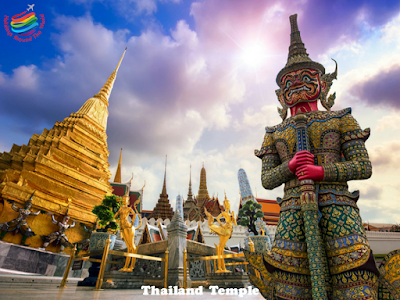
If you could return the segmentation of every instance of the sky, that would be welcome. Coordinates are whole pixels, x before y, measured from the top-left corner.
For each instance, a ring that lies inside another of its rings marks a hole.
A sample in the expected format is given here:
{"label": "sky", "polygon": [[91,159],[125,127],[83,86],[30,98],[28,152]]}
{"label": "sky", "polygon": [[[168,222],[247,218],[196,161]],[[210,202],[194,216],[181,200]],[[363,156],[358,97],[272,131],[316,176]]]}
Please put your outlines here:
{"label": "sky", "polygon": [[[34,12],[45,17],[42,33],[30,42],[19,42],[8,36],[4,26],[0,30],[0,153],[10,151],[13,144],[27,144],[33,134],[40,134],[79,109],[85,101],[99,91],[116,66],[124,50],[128,47],[109,100],[109,115],[107,129],[110,170],[114,176],[122,147],[122,182],[128,182],[133,172],[132,189],[140,189],[146,181],[143,202],[145,210],[152,210],[162,190],[165,159],[167,154],[167,192],[174,207],[177,194],[187,197],[190,167],[192,171],[192,186],[194,195],[198,193],[201,166],[206,166],[208,193],[223,199],[225,191],[233,209],[238,207],[239,199],[238,170],[242,167],[246,171],[254,194],[259,198],[274,199],[283,195],[283,186],[270,191],[261,187],[261,162],[254,154],[254,149],[260,149],[266,127],[280,123],[275,78],[286,63],[290,38],[289,16],[297,12],[300,33],[311,59],[324,65],[328,73],[334,71],[333,57],[338,63],[338,78],[332,86],[331,93],[336,92],[335,110],[352,107],[352,113],[362,128],[371,128],[371,136],[366,143],[373,167],[373,176],[367,180],[349,182],[350,190],[360,190],[359,208],[364,222],[400,223],[400,143],[398,139],[400,131],[400,1],[384,0],[380,1],[256,0],[211,0],[197,1],[175,0],[36,0]],[[1,18],[22,13],[32,2],[19,1],[0,1]]]}

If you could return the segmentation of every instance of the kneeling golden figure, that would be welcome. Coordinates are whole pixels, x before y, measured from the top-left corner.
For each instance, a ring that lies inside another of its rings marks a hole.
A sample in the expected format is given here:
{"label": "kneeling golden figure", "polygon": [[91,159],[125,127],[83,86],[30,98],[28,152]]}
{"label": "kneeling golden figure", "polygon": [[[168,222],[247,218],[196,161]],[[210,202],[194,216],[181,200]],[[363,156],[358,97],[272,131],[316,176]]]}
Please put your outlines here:
{"label": "kneeling golden figure", "polygon": [[[211,231],[219,235],[219,245],[215,244],[216,250],[217,255],[224,255],[224,250],[226,243],[230,238],[233,230],[233,224],[237,225],[235,216],[234,212],[230,212],[230,203],[225,194],[224,207],[225,211],[218,215],[216,219],[219,225],[213,224],[214,218],[205,207],[205,212],[208,218],[208,225]],[[218,258],[217,260],[218,270],[215,271],[215,273],[229,273],[230,271],[226,269],[225,262],[223,258]],[[221,223],[221,218],[225,218],[225,224]]]}
{"label": "kneeling golden figure", "polygon": [[[124,198],[125,202],[125,206],[121,206],[117,212],[114,216],[115,220],[119,215],[120,219],[120,227],[121,237],[125,242],[127,246],[127,250],[129,254],[137,254],[137,248],[135,244],[135,233],[137,229],[141,227],[142,223],[142,218],[138,212],[136,207],[140,200],[139,198],[134,204],[134,212],[130,206],[129,208],[129,195],[125,195]],[[127,257],[123,268],[118,271],[132,272],[135,266],[136,258],[132,257]],[[140,223],[138,227],[134,227],[134,220],[136,219],[136,215],[139,215]],[[132,213],[132,221],[129,221],[128,217]]]}

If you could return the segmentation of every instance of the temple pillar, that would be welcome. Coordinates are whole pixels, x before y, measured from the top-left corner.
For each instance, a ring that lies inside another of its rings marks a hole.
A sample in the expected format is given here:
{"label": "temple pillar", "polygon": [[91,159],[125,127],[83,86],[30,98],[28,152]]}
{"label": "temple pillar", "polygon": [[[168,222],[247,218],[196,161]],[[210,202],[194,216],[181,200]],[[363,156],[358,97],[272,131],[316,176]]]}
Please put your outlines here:
{"label": "temple pillar", "polygon": [[[168,286],[176,286],[183,287],[184,272],[183,267],[183,253],[184,249],[187,249],[187,231],[188,227],[184,223],[182,216],[176,211],[170,223],[167,227],[168,235],[168,249],[169,253],[168,268]],[[187,276],[188,287],[192,286],[191,285],[190,276],[188,271]]]}

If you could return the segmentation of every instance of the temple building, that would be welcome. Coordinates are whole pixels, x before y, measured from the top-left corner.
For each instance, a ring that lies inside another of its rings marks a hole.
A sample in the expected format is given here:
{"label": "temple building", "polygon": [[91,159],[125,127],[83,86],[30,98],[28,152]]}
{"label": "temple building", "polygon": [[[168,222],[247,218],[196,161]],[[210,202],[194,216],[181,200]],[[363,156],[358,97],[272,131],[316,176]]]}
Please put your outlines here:
{"label": "temple building", "polygon": [[148,217],[148,219],[152,218],[156,219],[156,220],[160,218],[163,220],[167,219],[167,218],[171,220],[174,214],[174,213],[169,201],[168,196],[166,189],[166,167],[167,161],[165,162],[165,166],[164,181],[162,191],[158,200],[152,212]]}
{"label": "temple building", "polygon": [[209,196],[207,188],[206,175],[206,171],[204,167],[204,162],[200,174],[200,181],[198,194],[196,198],[197,205],[200,207],[203,207],[206,202],[210,199]]}
{"label": "temple building", "polygon": [[187,200],[184,203],[183,208],[184,220],[197,221],[202,221],[204,220],[200,207],[197,206],[195,198],[193,198],[191,182],[191,168],[190,166],[190,170],[189,187]]}
{"label": "temple building", "polygon": [[244,169],[240,168],[238,172],[238,179],[240,191],[240,197],[241,199],[239,205],[239,210],[244,203],[250,200],[258,202],[262,207],[261,209],[264,214],[263,220],[266,225],[277,225],[279,219],[280,207],[277,201],[258,198],[254,197],[252,193],[251,187],[246,173]]}
{"label": "temple building", "polygon": [[249,200],[255,201],[255,199],[252,193],[252,192],[249,181],[247,177],[247,175],[244,169],[240,168],[238,172],[238,177],[240,192],[241,200],[240,202],[242,205]]}
{"label": "temple building", "polygon": [[[17,216],[7,201],[12,200],[21,209],[34,191],[32,211],[41,210],[54,215],[57,219],[65,215],[69,205],[69,216],[76,221],[91,226],[96,220],[96,216],[91,212],[94,206],[100,204],[104,196],[112,193],[112,188],[109,182],[111,175],[109,168],[108,158],[109,154],[106,135],[109,99],[121,62],[125,53],[126,48],[116,67],[101,90],[91,98],[87,100],[77,112],[72,114],[61,122],[56,122],[51,130],[44,129],[41,135],[34,134],[29,141],[28,145],[19,146],[14,144],[10,152],[0,153],[0,223],[9,221]],[[28,239],[27,243],[33,247],[42,247],[41,235],[47,235],[56,230],[57,226],[51,223],[51,218],[46,214],[39,214],[33,221],[29,216],[27,220],[28,224],[36,235]],[[81,225],[68,230],[69,242],[77,242],[87,237]],[[8,233],[4,236],[4,241],[15,243],[20,243],[22,236]],[[53,246],[49,246],[48,250],[57,251]]]}
{"label": "temple building", "polygon": [[200,173],[200,181],[198,195],[196,198],[196,204],[200,211],[202,215],[203,219],[206,218],[205,211],[204,213],[204,208],[206,208],[208,212],[212,215],[216,217],[220,214],[222,210],[222,206],[219,204],[218,197],[216,198],[214,197],[210,199],[207,188],[206,173],[206,171],[203,162],[203,166]]}
{"label": "temple building", "polygon": [[266,199],[256,198],[257,202],[262,205],[261,209],[264,214],[263,221],[264,221],[266,225],[277,225],[279,220],[280,207],[276,200],[270,200]]}
{"label": "temple building", "polygon": [[[207,209],[207,211],[211,213],[212,216],[217,217],[223,210],[223,206],[219,204],[218,194],[216,198],[214,196],[210,199],[209,197],[208,200],[204,205],[203,207]],[[204,209],[201,210],[204,212]]]}
{"label": "temple building", "polygon": [[129,193],[129,199],[130,197],[129,206],[133,208],[134,203],[139,199],[140,199],[140,201],[137,206],[137,209],[140,214],[142,212],[143,202],[143,192],[145,185],[145,183],[142,188],[138,190],[132,190],[131,187],[131,181],[124,183],[121,182],[121,167],[122,151],[122,147],[121,149],[119,161],[116,172],[114,177],[114,181],[109,183],[113,189],[112,193],[115,195],[122,197],[128,193]]}
{"label": "temple building", "polygon": [[[188,196],[186,201],[183,202],[183,219],[191,221],[204,221],[206,218],[204,207],[215,217],[221,213],[223,209],[219,202],[218,198],[214,197],[210,198],[208,193],[206,179],[206,171],[203,164],[200,174],[200,182],[198,196],[193,198],[191,179],[191,170],[190,172]],[[166,172],[165,170],[163,188],[158,201],[153,210],[140,210],[142,217],[146,217],[148,219],[153,218],[157,219],[160,218],[164,220],[167,218],[172,219],[173,213],[172,207],[171,207],[166,190]],[[176,201],[180,200],[181,196],[178,196]]]}

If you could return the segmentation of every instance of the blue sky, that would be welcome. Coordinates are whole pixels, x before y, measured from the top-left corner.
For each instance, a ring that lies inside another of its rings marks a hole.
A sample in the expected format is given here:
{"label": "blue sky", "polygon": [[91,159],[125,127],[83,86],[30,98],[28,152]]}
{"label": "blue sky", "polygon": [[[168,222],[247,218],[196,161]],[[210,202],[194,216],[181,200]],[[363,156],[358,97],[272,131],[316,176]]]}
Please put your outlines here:
{"label": "blue sky", "polygon": [[[191,164],[193,190],[197,195],[201,165],[205,163],[209,192],[222,198],[225,189],[234,209],[238,205],[239,195],[237,172],[240,167],[245,169],[254,193],[260,198],[273,199],[282,195],[282,187],[269,191],[262,189],[260,181],[261,162],[252,154],[261,145],[265,126],[280,123],[277,106],[275,77],[286,62],[289,44],[289,15],[297,13],[302,39],[312,59],[323,64],[329,73],[335,69],[331,57],[339,62],[338,80],[334,82],[331,91],[336,91],[337,98],[334,110],[352,106],[354,115],[362,128],[371,127],[371,137],[366,144],[373,164],[373,175],[370,180],[350,182],[350,189],[361,189],[359,204],[363,220],[373,222],[399,222],[400,178],[397,173],[400,166],[399,117],[400,71],[400,1],[267,1],[211,0],[197,1],[117,0],[89,0],[35,1],[34,11],[45,16],[45,25],[40,36],[30,43],[20,43],[7,36],[4,26],[0,30],[0,152],[9,151],[14,143],[18,145],[26,144],[34,133],[40,133],[79,109],[85,101],[99,91],[115,67],[124,49],[128,48],[111,95],[107,130],[111,173],[115,173],[120,148],[123,148],[123,180],[128,181],[133,171],[133,188],[140,188],[145,180],[144,208],[152,210],[162,189],[164,158],[168,154],[167,189],[172,205],[179,192],[186,198]],[[1,1],[0,8],[2,15],[12,16],[25,10],[31,2],[17,1]]]}

